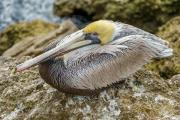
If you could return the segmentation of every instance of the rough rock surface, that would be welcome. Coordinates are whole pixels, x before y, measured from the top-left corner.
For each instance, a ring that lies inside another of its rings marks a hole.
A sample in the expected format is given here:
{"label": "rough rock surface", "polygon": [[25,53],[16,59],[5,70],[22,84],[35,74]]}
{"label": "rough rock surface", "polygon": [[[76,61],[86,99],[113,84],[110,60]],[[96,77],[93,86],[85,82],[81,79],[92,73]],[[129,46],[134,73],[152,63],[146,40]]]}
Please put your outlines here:
{"label": "rough rock surface", "polygon": [[179,15],[180,13],[180,0],[56,0],[54,10],[56,15],[63,16],[69,16],[77,14],[84,15],[86,16],[84,17],[90,17],[94,20],[101,19],[108,19],[121,21],[129,23],[144,29],[152,32],[156,30],[158,26],[167,21],[174,16]]}
{"label": "rough rock surface", "polygon": [[20,41],[29,37],[33,37],[34,36],[46,34],[51,31],[57,29],[59,26],[55,24],[51,24],[43,21],[41,20],[33,20],[35,21],[27,22],[23,22],[15,24],[12,25],[8,27],[3,31],[0,34],[0,55],[6,50],[12,46],[16,43]]}
{"label": "rough rock surface", "polygon": [[51,119],[55,120],[66,119],[83,119],[87,120],[91,119],[114,120],[112,119],[131,120],[138,120],[151,119],[155,120],[159,119],[164,120],[179,120],[180,116],[180,74],[173,77],[171,79],[165,80],[154,74],[144,70],[137,72],[134,76],[130,77],[122,84],[116,85],[116,88],[111,88],[103,92],[97,97],[90,97],[74,96],[62,93],[56,90],[48,85],[41,79],[39,75],[36,67],[30,69],[21,73],[16,73],[14,69],[15,65],[23,61],[29,57],[25,57],[17,60],[12,58],[0,57],[0,100],[0,119],[5,120],[41,120],[39,119],[47,120]]}
{"label": "rough rock surface", "polygon": [[[26,38],[28,37],[22,37],[23,40],[14,45],[3,53],[3,56],[8,56],[20,58],[23,56],[35,56],[43,52],[44,48],[49,44],[54,41],[62,39],[62,38],[71,33],[78,30],[76,26],[73,24],[71,20],[66,20],[57,28],[48,32],[47,34],[38,34],[38,32],[36,33],[37,35],[35,36],[31,35],[33,36]],[[24,36],[28,33],[24,32],[26,33],[21,33],[21,36]],[[45,27],[44,29],[46,29]],[[15,38],[16,40],[16,37]]]}
{"label": "rough rock surface", "polygon": [[180,73],[180,16],[179,16],[177,17],[176,17],[167,22],[166,24],[161,27],[160,28],[157,34],[157,35],[162,37],[164,39],[168,41],[169,41],[170,46],[172,47],[174,51],[174,55],[170,58],[166,59],[155,60],[153,63],[149,65],[149,69],[150,68],[155,71],[159,73],[162,77],[167,78],[169,78],[176,74]]}

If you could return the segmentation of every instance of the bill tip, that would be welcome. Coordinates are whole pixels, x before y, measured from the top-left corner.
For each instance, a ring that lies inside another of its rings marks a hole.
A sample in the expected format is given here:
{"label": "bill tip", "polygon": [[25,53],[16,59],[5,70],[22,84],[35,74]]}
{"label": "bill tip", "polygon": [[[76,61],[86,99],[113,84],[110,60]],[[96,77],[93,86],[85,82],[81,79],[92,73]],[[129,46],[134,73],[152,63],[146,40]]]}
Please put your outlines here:
{"label": "bill tip", "polygon": [[22,64],[20,64],[16,66],[16,71],[19,72],[20,72],[26,69],[27,68],[23,68]]}

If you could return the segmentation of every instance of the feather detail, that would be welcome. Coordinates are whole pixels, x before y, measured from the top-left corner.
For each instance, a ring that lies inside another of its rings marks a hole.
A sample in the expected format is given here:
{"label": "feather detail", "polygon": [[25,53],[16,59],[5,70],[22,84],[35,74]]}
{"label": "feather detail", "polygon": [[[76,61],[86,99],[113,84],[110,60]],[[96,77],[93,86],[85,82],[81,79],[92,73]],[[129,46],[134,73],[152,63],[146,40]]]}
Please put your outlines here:
{"label": "feather detail", "polygon": [[69,56],[68,58],[66,55],[65,59],[67,67],[67,69],[71,69],[76,68],[76,76],[73,76],[72,81],[76,88],[77,87],[83,89],[87,88],[90,89],[97,89],[105,87],[119,81],[122,78],[124,78],[132,74],[142,67],[145,64],[149,62],[152,58],[156,57],[169,56],[171,51],[166,44],[160,44],[164,42],[156,42],[148,37],[149,36],[139,35],[131,35],[116,40],[111,43],[102,46],[98,45],[91,46],[90,48],[82,48],[72,52]]}
{"label": "feather detail", "polygon": [[85,46],[72,51],[64,55],[63,56],[63,60],[65,69],[60,67],[62,75],[58,75],[59,81],[63,81],[65,85],[71,88],[76,88],[84,90],[84,89],[93,90],[103,88],[108,86],[119,81],[124,78],[125,78],[134,73],[147,63],[151,61],[152,58],[157,58],[168,57],[172,55],[173,50],[168,46],[167,42],[156,36],[139,29],[130,25],[115,22],[116,29],[113,35],[113,40],[103,45],[98,44]]}

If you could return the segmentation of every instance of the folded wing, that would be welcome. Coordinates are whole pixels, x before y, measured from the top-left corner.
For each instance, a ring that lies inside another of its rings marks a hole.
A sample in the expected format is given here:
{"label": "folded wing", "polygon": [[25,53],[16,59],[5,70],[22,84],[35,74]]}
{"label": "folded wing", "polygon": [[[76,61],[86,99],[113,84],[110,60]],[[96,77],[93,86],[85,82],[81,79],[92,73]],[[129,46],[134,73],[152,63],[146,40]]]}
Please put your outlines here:
{"label": "folded wing", "polygon": [[78,50],[71,52],[69,56],[71,56],[69,59],[67,56],[66,61],[67,65],[67,69],[73,69],[74,65],[75,66],[76,70],[76,76],[71,78],[75,80],[74,81],[73,86],[76,86],[82,89],[97,89],[101,88],[106,87],[111,84],[117,82],[122,78],[124,78],[132,74],[138,70],[145,64],[149,62],[153,58],[160,57],[168,57],[172,55],[172,49],[168,47],[166,43],[153,40],[148,36],[140,35],[130,35],[116,40],[106,45],[102,45],[104,46],[99,45],[92,47],[89,49],[82,48]]}

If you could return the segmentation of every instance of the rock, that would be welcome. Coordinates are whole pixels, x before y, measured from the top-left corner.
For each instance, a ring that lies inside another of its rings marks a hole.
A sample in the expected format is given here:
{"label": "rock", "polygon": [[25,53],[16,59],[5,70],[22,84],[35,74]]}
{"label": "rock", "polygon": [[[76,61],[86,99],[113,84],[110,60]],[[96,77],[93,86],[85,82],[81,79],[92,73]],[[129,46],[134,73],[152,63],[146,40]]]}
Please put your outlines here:
{"label": "rock", "polygon": [[[17,43],[3,53],[3,56],[8,56],[20,58],[23,56],[35,56],[43,52],[44,48],[49,44],[54,41],[62,39],[62,38],[71,33],[77,30],[77,27],[69,20],[67,20],[61,24],[60,27],[47,30],[44,31],[50,31],[47,33],[48,32],[43,32],[47,34],[42,34],[37,32],[35,37],[23,37],[28,33],[21,33],[22,37],[23,40]],[[41,27],[38,29],[42,29]],[[45,27],[44,29],[46,29]]]}
{"label": "rock", "polygon": [[61,16],[70,16],[80,14],[80,15],[84,15],[86,17],[90,17],[94,20],[101,19],[107,19],[125,22],[139,27],[148,31],[152,32],[156,31],[158,26],[161,25],[167,21],[174,16],[179,15],[180,13],[180,0],[165,0],[167,1],[161,0],[131,0],[56,0],[54,9],[56,15]]}
{"label": "rock", "polygon": [[48,23],[41,20],[35,20],[31,22],[27,22],[14,24],[10,26],[0,33],[0,54],[1,56],[3,52],[14,45],[16,43],[24,39],[35,36],[40,35],[46,34],[51,31],[56,29],[60,26],[57,25]]}
{"label": "rock", "polygon": [[145,119],[157,119],[178,120],[180,117],[180,90],[179,92],[180,84],[180,74],[173,77],[171,79],[165,80],[154,74],[145,70],[141,70],[134,75],[130,77],[123,83],[114,85],[117,86],[109,89],[103,92],[99,96],[93,97],[74,96],[62,93],[56,90],[47,84],[41,79],[39,75],[36,67],[30,69],[20,73],[15,72],[15,66],[23,61],[30,58],[28,57],[24,57],[20,59],[10,58],[4,57],[0,57],[0,100],[0,119],[5,120],[29,120],[40,119],[47,120],[51,119],[55,120],[64,119],[102,119],[102,120],[106,119],[110,120],[117,119],[122,119],[120,120],[128,119],[132,120],[136,119],[140,120]]}
{"label": "rock", "polygon": [[157,60],[156,60],[151,64],[148,65],[148,67],[154,71],[158,72],[161,76],[165,78],[169,78],[176,74],[180,73],[180,16],[176,17],[167,22],[166,24],[161,27],[157,33],[157,35],[168,41],[169,41],[170,45],[173,49],[174,50],[174,54],[173,57],[165,59]]}

